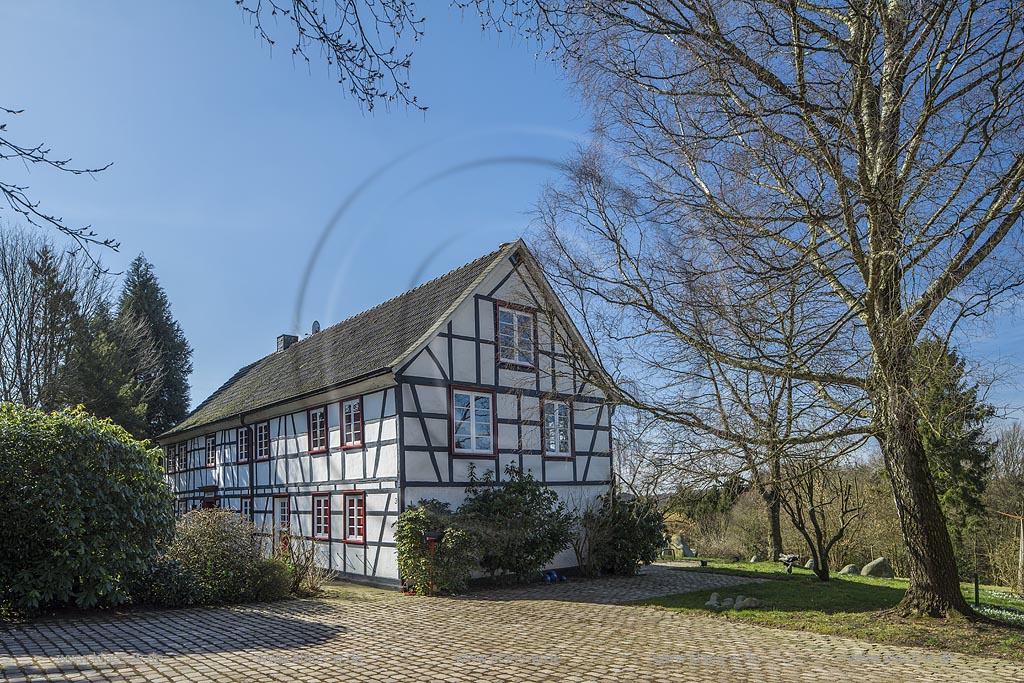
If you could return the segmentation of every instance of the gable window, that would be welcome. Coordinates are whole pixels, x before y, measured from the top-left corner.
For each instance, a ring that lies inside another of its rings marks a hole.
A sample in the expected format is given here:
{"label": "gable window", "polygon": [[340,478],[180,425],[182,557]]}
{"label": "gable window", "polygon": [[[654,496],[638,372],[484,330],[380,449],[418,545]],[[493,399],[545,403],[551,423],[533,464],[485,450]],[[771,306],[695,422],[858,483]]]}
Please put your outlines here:
{"label": "gable window", "polygon": [[205,441],[205,465],[208,467],[213,467],[216,463],[216,435],[207,435]]}
{"label": "gable window", "polygon": [[572,423],[569,403],[560,401],[544,401],[544,455],[555,457],[572,457],[572,437],[571,433]]}
{"label": "gable window", "polygon": [[498,358],[500,362],[533,368],[535,364],[535,314],[532,310],[500,304],[497,307],[497,326]]}
{"label": "gable window", "polygon": [[349,492],[344,495],[344,541],[351,543],[363,543],[365,539],[365,494],[361,492]]}
{"label": "gable window", "polygon": [[342,402],[342,422],[343,426],[342,443],[343,447],[357,447],[363,445],[363,433],[362,398],[356,398]]}
{"label": "gable window", "polygon": [[238,462],[246,462],[251,458],[252,436],[250,427],[242,427],[237,429],[236,438],[236,457]]}
{"label": "gable window", "polygon": [[270,438],[269,423],[266,422],[255,425],[255,460],[267,460],[270,456]]}
{"label": "gable window", "polygon": [[317,540],[330,540],[330,494],[314,494],[312,498],[313,508],[312,507],[313,521],[313,538]]}
{"label": "gable window", "polygon": [[494,421],[494,394],[490,392],[453,388],[452,393],[452,445],[454,453],[494,455],[493,429]]}
{"label": "gable window", "polygon": [[328,450],[327,446],[328,442],[326,408],[320,407],[307,411],[308,443],[308,453],[322,453]]}

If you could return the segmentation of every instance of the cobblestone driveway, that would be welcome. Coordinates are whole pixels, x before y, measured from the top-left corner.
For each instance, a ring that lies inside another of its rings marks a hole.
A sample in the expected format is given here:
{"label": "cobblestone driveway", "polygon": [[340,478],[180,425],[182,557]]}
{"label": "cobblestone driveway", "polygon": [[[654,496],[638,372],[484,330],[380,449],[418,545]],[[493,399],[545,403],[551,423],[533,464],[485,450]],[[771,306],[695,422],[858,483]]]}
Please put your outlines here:
{"label": "cobblestone driveway", "polygon": [[732,577],[674,571],[654,566],[637,579],[615,579],[479,593],[457,599],[404,597],[396,593],[357,588],[344,598],[318,601],[291,601],[261,606],[129,613],[32,624],[0,630],[0,671],[5,681],[398,681],[553,681],[573,683],[588,681],[859,681],[1024,681],[1024,668],[1009,662],[909,648],[875,645],[835,637],[771,630],[724,620],[689,617],[668,611],[615,604],[648,596],[721,587],[743,581]]}

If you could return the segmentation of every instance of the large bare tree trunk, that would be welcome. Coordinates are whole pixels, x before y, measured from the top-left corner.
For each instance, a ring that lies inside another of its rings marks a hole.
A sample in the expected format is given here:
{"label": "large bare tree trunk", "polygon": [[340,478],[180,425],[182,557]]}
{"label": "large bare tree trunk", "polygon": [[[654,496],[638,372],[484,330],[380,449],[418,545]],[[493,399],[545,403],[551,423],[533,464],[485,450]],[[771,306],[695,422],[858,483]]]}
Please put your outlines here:
{"label": "large bare tree trunk", "polygon": [[880,407],[879,416],[884,422],[884,433],[879,439],[895,500],[908,557],[910,586],[898,609],[904,615],[932,616],[941,617],[972,612],[961,591],[956,561],[943,513],[934,486],[922,441],[916,425],[916,411],[905,385],[890,389],[888,398]]}

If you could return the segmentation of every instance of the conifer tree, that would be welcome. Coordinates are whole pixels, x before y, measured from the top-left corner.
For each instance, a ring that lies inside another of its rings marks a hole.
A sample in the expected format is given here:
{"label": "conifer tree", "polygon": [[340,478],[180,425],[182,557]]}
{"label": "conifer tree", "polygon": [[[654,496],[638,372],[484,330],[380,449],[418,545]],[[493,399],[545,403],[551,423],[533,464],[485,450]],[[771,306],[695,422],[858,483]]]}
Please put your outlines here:
{"label": "conifer tree", "polygon": [[144,425],[137,438],[154,437],[173,426],[187,415],[189,400],[189,375],[192,371],[191,348],[180,326],[172,315],[169,301],[153,270],[153,266],[140,254],[128,267],[117,308],[117,322],[125,328],[140,330],[148,339],[148,343],[156,353],[157,363],[142,365],[135,380],[138,386],[151,387],[146,405]]}

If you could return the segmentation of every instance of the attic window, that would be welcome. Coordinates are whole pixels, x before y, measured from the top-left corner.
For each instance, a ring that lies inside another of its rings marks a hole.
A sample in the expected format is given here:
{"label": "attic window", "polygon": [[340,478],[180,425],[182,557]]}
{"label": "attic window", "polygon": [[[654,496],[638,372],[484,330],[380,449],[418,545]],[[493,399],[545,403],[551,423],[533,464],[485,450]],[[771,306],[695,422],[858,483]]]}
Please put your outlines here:
{"label": "attic window", "polygon": [[497,305],[497,325],[498,362],[531,368],[535,367],[535,359],[536,315],[534,309],[507,303]]}

